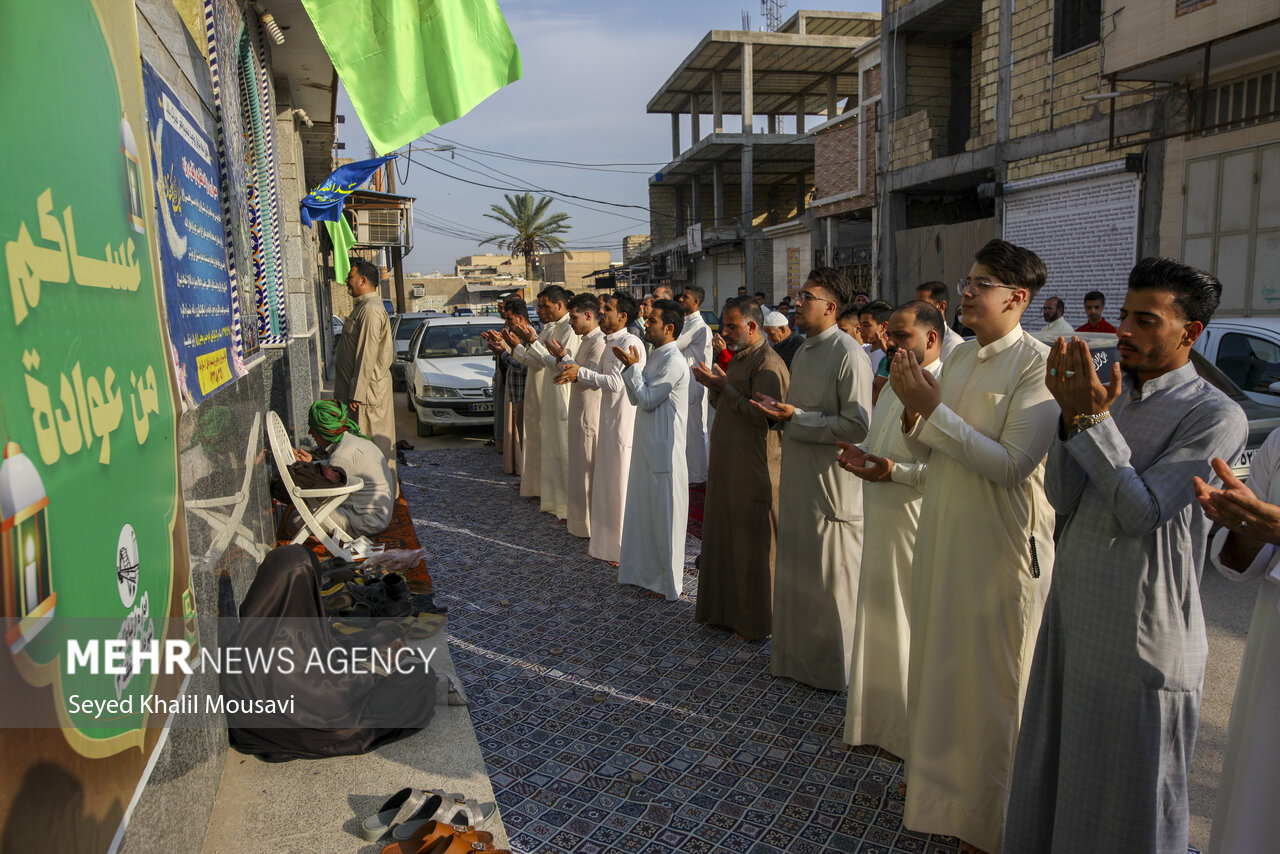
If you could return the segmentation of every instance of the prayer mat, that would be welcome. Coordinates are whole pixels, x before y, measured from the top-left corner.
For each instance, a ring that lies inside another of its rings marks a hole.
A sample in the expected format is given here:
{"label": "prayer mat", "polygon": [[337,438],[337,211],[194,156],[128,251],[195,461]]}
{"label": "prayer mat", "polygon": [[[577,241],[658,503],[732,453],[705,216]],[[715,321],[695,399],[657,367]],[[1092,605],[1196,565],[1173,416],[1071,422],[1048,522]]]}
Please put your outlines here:
{"label": "prayer mat", "polygon": [[[421,547],[404,495],[402,493],[396,500],[390,525],[380,534],[368,537],[375,544],[384,544],[387,550],[400,549],[415,550]],[[423,593],[434,589],[432,581],[425,562],[421,561],[416,565],[403,573],[412,591],[416,593]],[[298,530],[298,526],[292,524],[287,513],[277,532],[278,545],[288,545]],[[311,536],[304,544],[316,553],[322,561],[331,557],[323,545]]]}
{"label": "prayer mat", "polygon": [[706,488],[705,484],[694,484],[689,486],[688,521],[687,534],[701,541],[704,512]]}

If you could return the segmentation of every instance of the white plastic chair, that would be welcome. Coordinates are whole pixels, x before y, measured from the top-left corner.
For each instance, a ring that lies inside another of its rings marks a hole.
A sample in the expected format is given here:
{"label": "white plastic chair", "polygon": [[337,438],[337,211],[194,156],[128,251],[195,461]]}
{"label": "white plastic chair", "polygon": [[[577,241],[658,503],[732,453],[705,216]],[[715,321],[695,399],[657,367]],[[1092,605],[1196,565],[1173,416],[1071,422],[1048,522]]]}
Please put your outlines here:
{"label": "white plastic chair", "polygon": [[260,445],[261,413],[255,413],[249,434],[244,464],[244,475],[239,490],[232,495],[216,498],[186,500],[185,507],[193,515],[203,520],[210,527],[211,541],[204,555],[197,557],[210,567],[216,563],[234,540],[260,563],[264,552],[253,533],[242,522],[249,501],[250,486],[254,469],[253,462]]}
{"label": "white plastic chair", "polygon": [[[303,521],[303,525],[290,543],[297,544],[304,542],[309,535],[314,535],[333,556],[349,561],[354,558],[349,550],[340,547],[339,541],[350,541],[354,538],[330,518],[333,511],[345,501],[348,496],[362,488],[364,484],[361,478],[349,475],[347,485],[337,487],[304,489],[295,484],[288,467],[295,460],[292,443],[286,427],[274,410],[267,413],[267,431],[271,449],[278,472],[297,512]],[[307,505],[307,499],[323,499],[323,503],[313,510]]]}

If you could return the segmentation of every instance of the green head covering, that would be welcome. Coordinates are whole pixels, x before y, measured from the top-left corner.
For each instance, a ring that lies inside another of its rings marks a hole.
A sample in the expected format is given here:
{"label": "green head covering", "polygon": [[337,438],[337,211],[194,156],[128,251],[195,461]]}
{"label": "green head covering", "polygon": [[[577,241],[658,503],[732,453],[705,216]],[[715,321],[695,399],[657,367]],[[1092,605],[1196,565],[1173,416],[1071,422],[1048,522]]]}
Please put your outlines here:
{"label": "green head covering", "polygon": [[325,441],[331,443],[339,441],[344,433],[350,433],[367,439],[368,437],[361,433],[355,420],[350,417],[346,405],[341,402],[333,400],[320,400],[311,406],[308,417],[309,426]]}

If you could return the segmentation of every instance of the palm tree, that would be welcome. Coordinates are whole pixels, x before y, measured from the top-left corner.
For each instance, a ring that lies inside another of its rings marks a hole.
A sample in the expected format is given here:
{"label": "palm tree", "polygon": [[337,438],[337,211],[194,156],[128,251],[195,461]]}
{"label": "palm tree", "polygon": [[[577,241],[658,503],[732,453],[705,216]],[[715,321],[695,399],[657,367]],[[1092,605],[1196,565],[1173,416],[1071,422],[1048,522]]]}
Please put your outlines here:
{"label": "palm tree", "polygon": [[511,229],[512,233],[492,236],[480,241],[480,245],[492,243],[515,258],[524,257],[526,270],[526,280],[532,281],[536,257],[543,252],[564,250],[567,257],[572,257],[565,247],[565,243],[558,235],[568,232],[571,228],[566,223],[569,214],[559,212],[543,216],[553,199],[541,196],[536,202],[531,192],[516,196],[503,194],[507,204],[506,208],[496,204],[491,205],[492,213],[485,213],[485,217],[496,220]]}

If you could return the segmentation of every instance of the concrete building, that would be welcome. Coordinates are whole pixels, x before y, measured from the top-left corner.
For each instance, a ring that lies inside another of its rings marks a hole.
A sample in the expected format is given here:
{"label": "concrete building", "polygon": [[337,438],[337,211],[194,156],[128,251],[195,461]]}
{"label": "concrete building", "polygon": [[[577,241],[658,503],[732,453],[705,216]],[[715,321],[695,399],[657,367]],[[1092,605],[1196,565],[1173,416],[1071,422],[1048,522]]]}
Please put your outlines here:
{"label": "concrete building", "polygon": [[[649,102],[646,111],[671,115],[673,159],[650,179],[651,245],[647,260],[632,265],[636,280],[679,285],[696,282],[706,290],[710,304],[718,305],[741,286],[765,292],[770,303],[784,293],[787,280],[776,277],[772,239],[765,229],[804,217],[814,188],[814,136],[805,131],[816,115],[828,120],[860,102],[857,50],[879,34],[879,14],[803,11],[793,16],[774,32],[712,30],[680,64]],[[812,220],[807,218],[801,227],[810,234],[810,246],[814,245]],[[710,110],[710,133],[703,135],[703,116]],[[799,232],[780,236],[803,245]]]}
{"label": "concrete building", "polygon": [[1122,81],[1102,87],[1103,31],[1112,38],[1112,22],[1099,14],[1099,0],[1035,0],[1016,4],[994,0],[888,0],[883,34],[884,92],[881,146],[887,152],[878,245],[884,294],[891,300],[905,299],[920,282],[931,279],[953,281],[966,274],[976,248],[995,235],[1037,250],[1050,268],[1045,294],[1065,298],[1069,322],[1083,323],[1082,296],[1097,288],[1117,302],[1135,258],[1158,248],[1159,194],[1142,193],[1144,175],[1150,183],[1152,160],[1138,154],[1169,128],[1168,104],[1156,102],[1149,86]]}
{"label": "concrete building", "polygon": [[1108,0],[1103,6],[1105,59],[1103,71],[1114,87],[1139,84],[1161,91],[1162,132],[1144,148],[1127,148],[1146,156],[1150,220],[1143,223],[1144,251],[1176,258],[1217,275],[1224,285],[1220,313],[1239,316],[1280,314],[1280,124],[1280,3],[1216,3],[1204,0],[1119,2]]}
{"label": "concrete building", "polygon": [[548,253],[539,256],[538,260],[542,274],[542,281],[546,284],[559,283],[575,293],[594,287],[594,272],[609,267],[611,262],[611,252],[605,251],[571,250]]}

